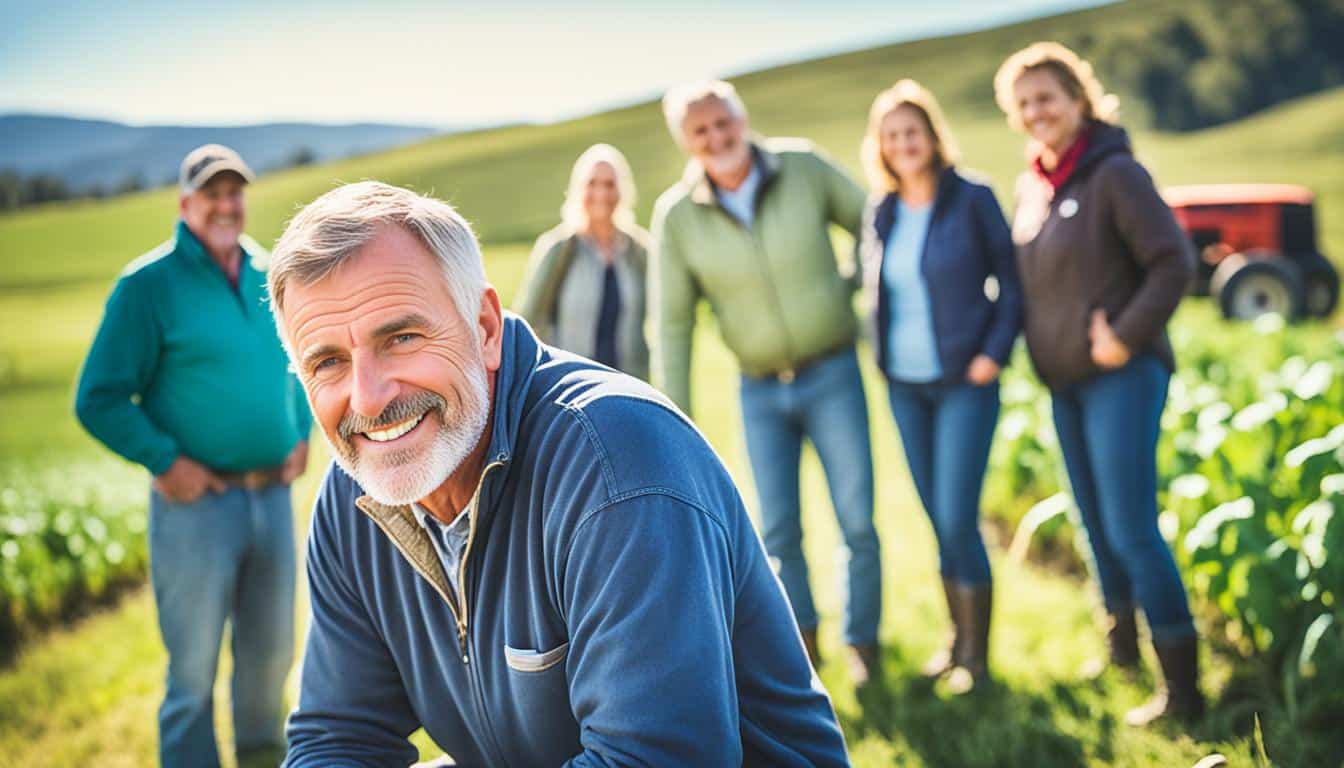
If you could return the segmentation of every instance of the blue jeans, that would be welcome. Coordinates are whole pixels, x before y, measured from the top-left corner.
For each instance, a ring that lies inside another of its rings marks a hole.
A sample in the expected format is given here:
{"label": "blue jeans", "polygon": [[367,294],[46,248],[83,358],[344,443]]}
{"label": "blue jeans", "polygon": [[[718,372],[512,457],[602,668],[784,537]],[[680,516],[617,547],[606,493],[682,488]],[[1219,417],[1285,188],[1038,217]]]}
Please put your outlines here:
{"label": "blue jeans", "polygon": [[1145,614],[1154,640],[1160,641],[1194,633],[1183,584],[1171,553],[1158,528],[1156,448],[1170,374],[1156,356],[1139,355],[1119,369],[1099,374],[1052,395],[1053,415],[1064,461],[1092,554],[1092,564],[1108,610],[1122,611],[1137,599]]}
{"label": "blue jeans", "polygon": [[848,555],[845,619],[845,639],[850,644],[876,644],[881,604],[881,576],[879,542],[873,522],[874,492],[867,408],[856,354],[852,348],[805,367],[793,381],[787,383],[774,378],[742,378],[740,393],[747,449],[758,494],[766,551],[779,563],[779,574],[801,629],[814,630],[818,623],[802,547],[799,465],[804,437],[812,443],[822,463]]}
{"label": "blue jeans", "polygon": [[233,661],[232,697],[235,740],[238,751],[282,745],[282,689],[292,661],[294,642],[294,596],[296,559],[290,489],[284,485],[256,491],[232,488],[221,494],[206,494],[193,503],[177,504],[151,490],[149,532],[151,575],[162,637],[169,656],[166,694],[159,712],[161,766],[166,768],[219,765],[214,729],[212,695],[225,622],[231,620]]}
{"label": "blue jeans", "polygon": [[965,585],[988,585],[991,581],[990,565],[978,526],[982,486],[1000,406],[998,382],[979,387],[968,383],[911,383],[889,380],[889,398],[914,484],[932,524],[939,549],[941,575],[948,580]]}

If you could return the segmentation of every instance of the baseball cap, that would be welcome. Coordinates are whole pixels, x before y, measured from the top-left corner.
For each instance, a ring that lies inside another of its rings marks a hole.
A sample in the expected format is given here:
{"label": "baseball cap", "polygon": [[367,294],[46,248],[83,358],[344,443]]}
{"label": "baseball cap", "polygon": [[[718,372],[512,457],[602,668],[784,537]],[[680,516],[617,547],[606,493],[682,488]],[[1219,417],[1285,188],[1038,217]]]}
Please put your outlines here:
{"label": "baseball cap", "polygon": [[232,171],[237,173],[247,182],[253,182],[255,175],[238,154],[230,148],[219,144],[206,144],[195,149],[186,155],[181,164],[179,176],[179,185],[182,191],[188,193],[198,190],[217,174],[224,171]]}

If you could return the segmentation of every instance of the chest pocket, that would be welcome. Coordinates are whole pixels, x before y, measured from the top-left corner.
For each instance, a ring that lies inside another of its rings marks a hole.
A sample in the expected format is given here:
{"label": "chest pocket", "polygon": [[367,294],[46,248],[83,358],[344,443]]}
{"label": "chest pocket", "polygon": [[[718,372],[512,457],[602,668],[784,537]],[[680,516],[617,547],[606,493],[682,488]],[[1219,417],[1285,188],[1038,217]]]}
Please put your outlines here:
{"label": "chest pocket", "polygon": [[578,725],[572,713],[567,675],[568,643],[564,642],[551,648],[537,649],[503,646],[502,650],[506,664],[505,681],[509,693],[498,700],[500,705],[507,708],[507,718],[513,720],[512,727],[499,731],[517,734],[527,744],[518,743],[514,746],[536,757],[530,764],[535,764],[559,744],[571,742],[577,750],[579,732]]}
{"label": "chest pocket", "polygon": [[507,665],[512,671],[530,673],[543,672],[564,661],[567,653],[569,643],[565,642],[551,649],[543,651],[527,649],[518,649],[505,645],[504,652]]}

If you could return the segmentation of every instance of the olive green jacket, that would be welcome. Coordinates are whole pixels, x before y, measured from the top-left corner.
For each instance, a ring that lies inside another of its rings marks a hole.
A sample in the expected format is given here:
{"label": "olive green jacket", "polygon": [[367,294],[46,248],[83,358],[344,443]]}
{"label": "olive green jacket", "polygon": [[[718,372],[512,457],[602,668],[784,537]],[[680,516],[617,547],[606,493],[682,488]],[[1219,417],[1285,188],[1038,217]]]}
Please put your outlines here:
{"label": "olive green jacket", "polygon": [[752,150],[762,176],[752,225],[749,229],[720,206],[711,182],[698,162],[691,161],[682,180],[658,198],[653,215],[654,256],[649,267],[650,337],[653,382],[686,412],[690,412],[690,361],[697,302],[706,298],[716,316],[723,339],[747,376],[764,376],[790,369],[853,343],[858,329],[851,298],[857,285],[857,270],[842,276],[830,239],[829,224],[837,224],[854,235],[859,231],[865,199],[861,189],[808,142],[797,139],[755,140]]}
{"label": "olive green jacket", "polygon": [[[596,332],[601,306],[605,267],[601,256],[587,239],[578,236],[571,227],[563,224],[541,235],[535,245],[513,309],[525,318],[544,342],[590,358],[596,353]],[[616,327],[617,362],[622,371],[646,380],[649,376],[648,350],[644,336],[646,275],[650,238],[646,231],[636,226],[618,227],[623,244],[614,261],[621,300],[621,308]]]}

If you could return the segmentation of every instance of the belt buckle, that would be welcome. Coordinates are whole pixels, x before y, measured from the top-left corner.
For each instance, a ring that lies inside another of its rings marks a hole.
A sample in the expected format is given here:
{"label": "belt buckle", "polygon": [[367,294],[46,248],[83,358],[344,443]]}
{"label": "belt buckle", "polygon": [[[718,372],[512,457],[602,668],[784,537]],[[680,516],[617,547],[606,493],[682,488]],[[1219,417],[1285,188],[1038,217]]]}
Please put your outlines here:
{"label": "belt buckle", "polygon": [[794,382],[796,378],[796,371],[792,368],[787,368],[774,374],[777,381],[783,384],[790,384]]}
{"label": "belt buckle", "polygon": [[254,491],[258,490],[262,490],[266,487],[268,478],[266,472],[253,470],[243,473],[243,485],[245,489]]}

